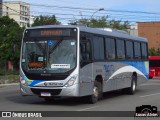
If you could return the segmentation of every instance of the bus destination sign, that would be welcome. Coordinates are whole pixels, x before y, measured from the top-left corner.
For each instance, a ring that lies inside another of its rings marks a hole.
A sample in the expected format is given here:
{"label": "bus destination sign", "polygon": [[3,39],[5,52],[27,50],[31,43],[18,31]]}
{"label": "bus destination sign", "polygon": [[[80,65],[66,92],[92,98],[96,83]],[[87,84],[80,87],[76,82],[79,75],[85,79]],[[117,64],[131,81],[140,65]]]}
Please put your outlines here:
{"label": "bus destination sign", "polygon": [[26,34],[29,34],[26,36],[33,37],[46,37],[61,36],[73,36],[71,34],[76,32],[77,31],[71,32],[74,30],[72,29],[32,29],[34,30],[30,29],[32,30],[28,30],[27,29]]}
{"label": "bus destination sign", "polygon": [[41,36],[58,36],[62,35],[62,30],[41,30],[40,33],[41,31]]}

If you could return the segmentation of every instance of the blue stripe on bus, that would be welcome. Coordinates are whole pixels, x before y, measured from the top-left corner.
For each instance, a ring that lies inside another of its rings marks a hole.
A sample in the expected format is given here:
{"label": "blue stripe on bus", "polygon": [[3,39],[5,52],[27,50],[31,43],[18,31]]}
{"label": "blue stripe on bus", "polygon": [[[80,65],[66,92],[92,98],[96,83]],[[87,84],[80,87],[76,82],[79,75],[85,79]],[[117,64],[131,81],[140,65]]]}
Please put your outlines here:
{"label": "blue stripe on bus", "polygon": [[34,86],[39,83],[42,82],[44,82],[44,80],[32,80],[32,82],[28,85],[30,86]]}
{"label": "blue stripe on bus", "polygon": [[130,65],[141,71],[148,79],[149,75],[149,62],[138,62],[134,61],[136,62],[120,62],[124,64]]}

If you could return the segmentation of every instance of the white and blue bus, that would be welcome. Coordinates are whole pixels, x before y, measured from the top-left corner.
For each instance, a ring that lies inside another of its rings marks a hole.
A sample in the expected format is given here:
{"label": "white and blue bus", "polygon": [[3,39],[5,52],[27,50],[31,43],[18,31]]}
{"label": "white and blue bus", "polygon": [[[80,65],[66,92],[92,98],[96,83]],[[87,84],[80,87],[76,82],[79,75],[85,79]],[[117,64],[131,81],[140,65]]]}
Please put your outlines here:
{"label": "white and blue bus", "polygon": [[148,80],[149,69],[148,60],[148,44],[146,39],[144,38],[132,36],[123,32],[117,30],[92,28],[82,26],[62,25],[54,25],[50,26],[42,26],[27,28],[24,32],[22,43],[21,51],[20,66],[20,87],[22,95],[36,95],[43,98],[47,101],[57,97],[78,97],[87,96],[86,99],[92,103],[98,102],[97,101],[102,98],[104,92],[122,89],[126,91],[130,94],[134,94],[138,85]]}

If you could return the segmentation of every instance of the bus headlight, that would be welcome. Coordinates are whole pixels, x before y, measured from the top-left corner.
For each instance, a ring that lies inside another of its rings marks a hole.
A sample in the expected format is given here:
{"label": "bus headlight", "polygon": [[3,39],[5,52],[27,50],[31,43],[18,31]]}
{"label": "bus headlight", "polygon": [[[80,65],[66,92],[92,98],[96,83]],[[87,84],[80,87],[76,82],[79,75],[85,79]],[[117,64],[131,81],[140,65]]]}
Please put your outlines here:
{"label": "bus headlight", "polygon": [[68,80],[68,81],[65,86],[66,87],[68,87],[74,85],[74,84],[77,79],[77,75],[73,76]]}
{"label": "bus headlight", "polygon": [[27,86],[28,84],[26,80],[22,79],[22,77],[20,77],[21,84]]}

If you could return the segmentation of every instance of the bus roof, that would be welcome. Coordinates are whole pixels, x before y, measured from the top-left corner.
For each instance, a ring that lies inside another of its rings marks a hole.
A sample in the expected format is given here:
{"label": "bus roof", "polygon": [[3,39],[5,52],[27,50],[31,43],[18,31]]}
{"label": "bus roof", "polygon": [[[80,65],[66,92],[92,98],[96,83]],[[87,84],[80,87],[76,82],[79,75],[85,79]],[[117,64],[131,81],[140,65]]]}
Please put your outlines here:
{"label": "bus roof", "polygon": [[149,60],[160,60],[160,56],[149,56]]}
{"label": "bus roof", "polygon": [[113,30],[109,28],[108,30],[105,30],[105,27],[104,29],[100,28],[92,28],[84,26],[70,25],[47,25],[43,26],[39,26],[27,28],[28,29],[36,29],[51,28],[79,28],[80,31],[91,33],[95,34],[104,35],[108,36],[121,38],[135,40],[140,41],[147,42],[147,39],[146,38],[133,36],[124,32],[123,32],[119,30]]}

